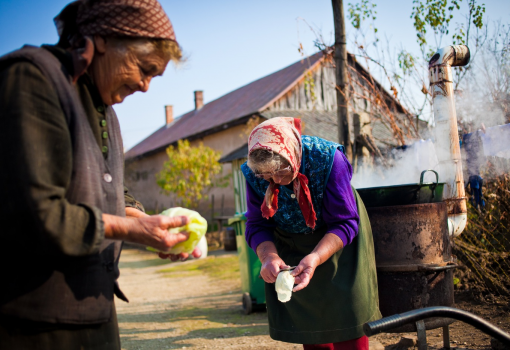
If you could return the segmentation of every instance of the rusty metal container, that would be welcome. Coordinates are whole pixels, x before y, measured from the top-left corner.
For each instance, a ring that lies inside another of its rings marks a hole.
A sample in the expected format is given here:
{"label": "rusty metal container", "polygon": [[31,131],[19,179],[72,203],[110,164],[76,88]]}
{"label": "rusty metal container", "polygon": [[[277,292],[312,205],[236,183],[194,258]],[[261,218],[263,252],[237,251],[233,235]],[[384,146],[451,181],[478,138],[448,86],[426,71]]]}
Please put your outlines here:
{"label": "rusty metal container", "polygon": [[[384,317],[420,308],[432,306],[451,306],[454,300],[453,273],[452,269],[456,267],[452,259],[450,242],[447,223],[447,207],[445,202],[422,204],[367,208],[373,232],[378,277],[380,309]],[[453,321],[449,319],[430,319],[425,321],[426,330],[448,325]],[[409,332],[417,330],[415,324],[410,324],[394,330],[392,332]]]}

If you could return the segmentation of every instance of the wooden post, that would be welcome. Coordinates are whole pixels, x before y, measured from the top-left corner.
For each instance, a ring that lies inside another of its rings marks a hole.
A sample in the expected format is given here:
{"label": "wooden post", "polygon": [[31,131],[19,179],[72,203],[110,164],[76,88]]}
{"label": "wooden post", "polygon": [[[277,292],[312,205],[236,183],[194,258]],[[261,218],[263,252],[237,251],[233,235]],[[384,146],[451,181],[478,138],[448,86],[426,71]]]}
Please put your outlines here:
{"label": "wooden post", "polygon": [[352,121],[348,114],[349,92],[349,88],[347,72],[347,56],[346,41],[345,22],[343,6],[343,0],[332,0],[335,32],[335,54],[337,95],[338,121],[338,141],[345,146],[346,155],[351,164],[353,159],[352,148],[353,141],[352,132]]}

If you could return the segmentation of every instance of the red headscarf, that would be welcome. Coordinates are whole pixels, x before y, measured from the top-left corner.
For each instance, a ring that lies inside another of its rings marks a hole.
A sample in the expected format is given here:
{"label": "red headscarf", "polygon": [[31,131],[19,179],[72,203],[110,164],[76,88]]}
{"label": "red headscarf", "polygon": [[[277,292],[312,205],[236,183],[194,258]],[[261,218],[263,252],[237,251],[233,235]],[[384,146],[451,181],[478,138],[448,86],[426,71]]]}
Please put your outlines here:
{"label": "red headscarf", "polygon": [[[316,214],[314,210],[308,185],[308,178],[303,174],[299,173],[302,155],[301,132],[301,122],[299,119],[286,117],[278,117],[266,121],[254,128],[249,137],[248,144],[249,154],[255,150],[262,149],[270,150],[274,153],[279,155],[287,160],[291,166],[293,173],[293,190],[308,227],[314,228],[316,223]],[[261,209],[263,217],[268,219],[274,215],[278,209],[278,202],[279,184],[276,184],[271,178]]]}

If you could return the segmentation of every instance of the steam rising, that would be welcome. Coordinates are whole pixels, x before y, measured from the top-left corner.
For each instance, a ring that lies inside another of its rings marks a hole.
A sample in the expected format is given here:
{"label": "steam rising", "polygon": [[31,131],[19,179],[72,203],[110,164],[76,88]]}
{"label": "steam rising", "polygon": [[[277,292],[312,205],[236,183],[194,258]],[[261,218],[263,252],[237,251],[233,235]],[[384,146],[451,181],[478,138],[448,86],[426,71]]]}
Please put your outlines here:
{"label": "steam rising", "polygon": [[[372,167],[366,164],[360,166],[357,173],[353,176],[352,183],[355,188],[360,188],[390,186],[404,184],[415,184],[420,182],[420,176],[422,171],[430,169],[438,171],[438,159],[436,155],[434,144],[429,140],[422,140],[415,142],[412,146],[408,147],[404,150],[400,149],[396,149],[391,152],[389,159],[389,167]],[[436,181],[435,175],[431,172],[425,173],[424,183]],[[442,179],[439,175],[439,183]]]}
{"label": "steam rising", "polygon": [[[364,164],[358,165],[357,170],[353,176],[352,183],[355,188],[377,187],[419,183],[421,171],[431,169],[437,171],[439,175],[439,182],[443,182],[439,167],[438,159],[443,159],[451,151],[447,149],[437,149],[432,139],[415,141],[404,150],[394,149],[390,153],[385,166],[380,165]],[[510,128],[493,132],[498,126],[505,123],[505,114],[501,108],[488,100],[486,96],[468,91],[456,92],[456,102],[457,116],[459,120],[459,131],[461,140],[463,134],[480,130],[484,146],[485,156],[495,156],[510,159]],[[508,166],[500,166],[492,169],[492,176],[501,175],[509,171]],[[424,183],[435,182],[435,175],[429,171],[425,176]],[[465,150],[462,146],[463,168],[466,171],[466,157]],[[491,149],[499,149],[498,153],[491,154],[488,144],[492,144]],[[464,176],[464,182],[468,182],[468,176]],[[480,164],[482,168],[486,164]]]}
{"label": "steam rising", "polygon": [[[460,92],[457,92],[456,99],[456,107],[458,117],[465,130],[462,130],[466,133],[474,132],[480,129],[505,124],[505,116],[501,107],[489,102],[487,97],[468,90]],[[505,143],[510,147],[510,140],[500,140]]]}

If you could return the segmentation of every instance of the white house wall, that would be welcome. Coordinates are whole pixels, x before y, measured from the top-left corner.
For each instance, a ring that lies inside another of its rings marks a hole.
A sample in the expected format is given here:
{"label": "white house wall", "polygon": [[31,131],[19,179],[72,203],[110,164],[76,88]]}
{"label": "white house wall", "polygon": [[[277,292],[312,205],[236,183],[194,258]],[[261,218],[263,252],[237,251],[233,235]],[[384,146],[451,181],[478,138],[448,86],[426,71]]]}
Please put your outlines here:
{"label": "white house wall", "polygon": [[[175,199],[170,196],[161,193],[161,189],[156,182],[156,174],[161,171],[164,163],[168,158],[164,149],[158,153],[129,162],[126,165],[125,183],[131,194],[145,206],[146,210],[153,212],[160,212],[169,207],[177,205]],[[219,151],[224,155],[228,154],[246,143],[247,137],[243,132],[245,125],[239,125],[219,132],[191,142],[191,146],[196,146],[200,142],[207,146]],[[215,215],[221,215],[220,211],[221,199],[224,198],[224,202],[223,215],[231,215],[235,213],[234,202],[234,190],[232,184],[232,180],[227,188],[215,188],[209,194],[209,200],[205,201],[200,205],[199,210],[208,220],[211,216],[211,195],[215,196]],[[231,174],[231,164],[223,164],[223,175]]]}

